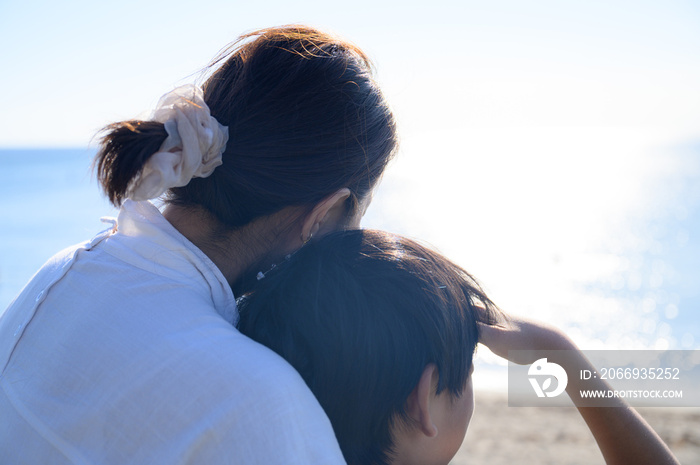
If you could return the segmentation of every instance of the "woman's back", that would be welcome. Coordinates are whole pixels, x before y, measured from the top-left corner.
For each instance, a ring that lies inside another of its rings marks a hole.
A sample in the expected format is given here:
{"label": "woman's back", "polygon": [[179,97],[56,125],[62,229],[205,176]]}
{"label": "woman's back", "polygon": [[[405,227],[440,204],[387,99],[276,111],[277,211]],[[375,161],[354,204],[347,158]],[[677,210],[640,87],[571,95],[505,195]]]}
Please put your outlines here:
{"label": "woman's back", "polygon": [[[61,253],[42,268],[0,320],[0,449],[3,463],[325,463],[342,463],[342,456],[327,417],[295,371],[273,352],[241,336],[234,327],[237,316],[233,292],[241,294],[259,273],[310,240],[329,232],[357,224],[397,144],[393,117],[371,75],[369,60],[356,46],[328,34],[304,26],[285,26],[244,35],[213,64],[202,89],[188,84],[164,95],[149,119],[117,122],[106,128],[96,160],[97,177],[111,202],[121,208],[117,226],[90,243]],[[163,213],[146,200],[162,198]]]}
{"label": "woman's back", "polygon": [[[47,263],[0,320],[0,362],[5,369],[0,380],[0,457],[7,463],[228,463],[233,456],[238,463],[270,463],[298,456],[298,463],[342,463],[342,459],[326,417],[297,373],[272,352],[242,336],[231,324],[237,317],[234,299],[227,283],[206,256],[169,225],[150,203],[127,202],[120,213],[118,232],[107,231],[89,243],[62,252]],[[309,448],[300,447],[300,438],[308,436]],[[275,436],[275,448],[267,447],[265,440]]]}

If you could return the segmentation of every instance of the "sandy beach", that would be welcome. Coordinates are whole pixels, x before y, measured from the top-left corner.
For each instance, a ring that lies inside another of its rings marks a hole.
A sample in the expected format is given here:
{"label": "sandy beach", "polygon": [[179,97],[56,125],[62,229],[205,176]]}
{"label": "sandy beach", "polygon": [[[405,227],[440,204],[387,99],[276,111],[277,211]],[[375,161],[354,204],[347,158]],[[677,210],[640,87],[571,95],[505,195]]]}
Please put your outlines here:
{"label": "sandy beach", "polygon": [[[605,463],[590,432],[574,408],[508,407],[506,396],[480,392],[475,392],[476,408],[465,441],[451,465],[482,464],[498,465],[529,464],[585,465]],[[700,408],[646,408],[637,410],[670,447],[682,464],[700,464]]]}

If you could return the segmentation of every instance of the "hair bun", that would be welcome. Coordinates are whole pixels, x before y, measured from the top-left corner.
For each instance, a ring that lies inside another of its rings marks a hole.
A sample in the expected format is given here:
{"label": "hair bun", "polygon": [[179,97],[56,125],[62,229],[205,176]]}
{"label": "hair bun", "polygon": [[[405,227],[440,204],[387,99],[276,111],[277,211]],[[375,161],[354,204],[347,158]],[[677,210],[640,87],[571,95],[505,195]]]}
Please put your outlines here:
{"label": "hair bun", "polygon": [[222,156],[228,140],[228,128],[220,124],[211,114],[209,108],[203,98],[202,89],[193,85],[184,85],[162,96],[151,115],[150,120],[163,123],[168,136],[157,152],[150,157],[139,174],[130,182],[125,197],[135,200],[146,200],[156,198],[172,187],[186,186],[193,177],[208,177],[222,162]]}

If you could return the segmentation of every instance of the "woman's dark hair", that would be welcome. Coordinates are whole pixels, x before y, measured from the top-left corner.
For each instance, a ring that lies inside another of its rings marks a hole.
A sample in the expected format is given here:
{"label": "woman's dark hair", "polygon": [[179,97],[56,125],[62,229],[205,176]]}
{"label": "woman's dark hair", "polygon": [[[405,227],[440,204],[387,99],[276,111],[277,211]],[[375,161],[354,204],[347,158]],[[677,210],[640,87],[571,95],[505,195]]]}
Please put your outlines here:
{"label": "woman's dark hair", "polygon": [[[229,139],[221,164],[209,178],[194,178],[187,186],[170,189],[166,202],[185,206],[200,206],[211,212],[225,227],[236,228],[288,206],[311,206],[341,188],[348,187],[352,193],[348,201],[348,213],[353,212],[359,202],[375,185],[397,147],[397,138],[394,118],[372,76],[371,62],[358,47],[336,37],[306,26],[287,26],[260,30],[242,36],[222,53],[210,66],[211,74],[203,85],[204,97],[214,117],[229,129]],[[157,151],[167,135],[162,124],[154,122],[128,121],[108,125],[96,158],[97,176],[111,202],[118,205],[122,202],[129,183],[141,170],[151,154]]]}
{"label": "woman's dark hair", "polygon": [[[308,244],[261,279],[253,292],[239,300],[241,332],[269,347],[290,362],[302,376],[328,415],[348,465],[386,464],[392,453],[392,425],[411,424],[405,409],[406,400],[417,384],[427,364],[436,364],[439,375],[437,393],[447,390],[454,397],[462,395],[469,373],[478,336],[477,320],[491,323],[498,318],[499,311],[468,273],[439,254],[405,238],[372,230],[353,230],[334,233]],[[479,303],[486,309],[476,312],[474,303]]]}

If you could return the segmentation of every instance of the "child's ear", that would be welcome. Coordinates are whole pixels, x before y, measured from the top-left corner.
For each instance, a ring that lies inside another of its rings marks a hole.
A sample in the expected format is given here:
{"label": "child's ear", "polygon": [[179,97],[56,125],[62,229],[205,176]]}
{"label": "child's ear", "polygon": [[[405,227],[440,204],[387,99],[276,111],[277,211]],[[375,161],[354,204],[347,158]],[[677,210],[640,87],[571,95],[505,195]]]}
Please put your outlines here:
{"label": "child's ear", "polygon": [[434,398],[434,393],[438,375],[437,368],[432,362],[425,367],[417,384],[409,396],[406,403],[406,409],[409,416],[415,423],[421,432],[426,436],[431,438],[437,436],[438,430],[432,419],[430,411],[430,405]]}

